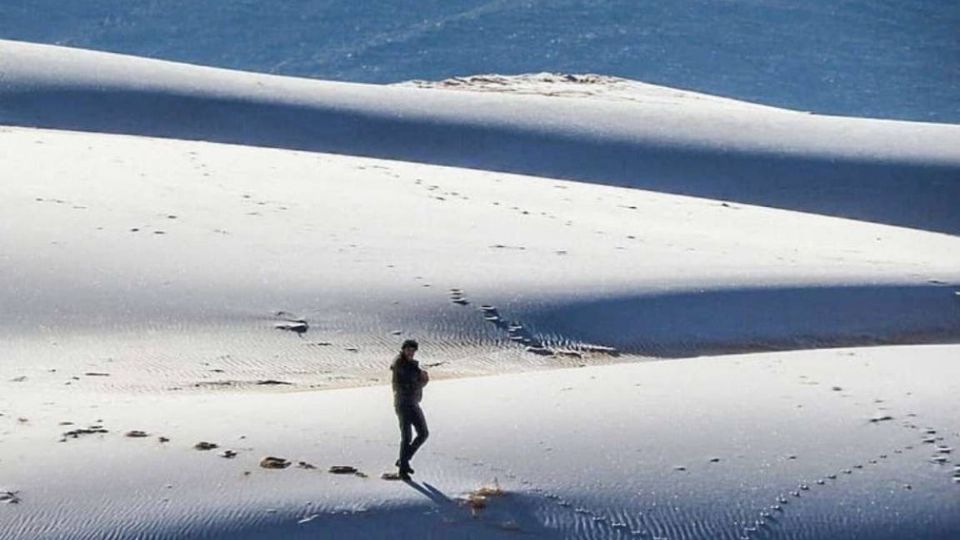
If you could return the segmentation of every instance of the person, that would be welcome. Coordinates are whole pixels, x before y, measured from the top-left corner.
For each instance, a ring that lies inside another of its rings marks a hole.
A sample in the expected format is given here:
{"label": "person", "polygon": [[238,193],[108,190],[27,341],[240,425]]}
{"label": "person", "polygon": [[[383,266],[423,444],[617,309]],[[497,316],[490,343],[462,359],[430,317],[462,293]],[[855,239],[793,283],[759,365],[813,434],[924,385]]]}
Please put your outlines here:
{"label": "person", "polygon": [[[418,349],[418,343],[413,340],[405,340],[401,347],[401,351],[391,364],[395,411],[398,417],[401,437],[399,458],[396,463],[400,478],[407,480],[414,471],[410,466],[411,459],[428,438],[429,433],[423,412],[420,406],[424,386],[428,383],[429,377],[426,371],[420,368],[414,357]],[[416,438],[412,439],[412,429],[416,429]]]}

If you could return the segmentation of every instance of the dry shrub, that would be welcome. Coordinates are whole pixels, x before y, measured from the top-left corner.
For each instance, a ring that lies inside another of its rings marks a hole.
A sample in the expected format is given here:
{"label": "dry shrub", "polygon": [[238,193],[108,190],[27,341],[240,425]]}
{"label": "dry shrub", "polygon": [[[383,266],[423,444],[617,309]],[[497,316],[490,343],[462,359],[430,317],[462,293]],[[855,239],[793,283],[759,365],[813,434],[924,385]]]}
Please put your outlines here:
{"label": "dry shrub", "polygon": [[503,496],[505,493],[499,484],[497,479],[495,478],[493,486],[482,486],[476,490],[470,493],[472,494],[485,497],[494,497]]}
{"label": "dry shrub", "polygon": [[482,486],[466,495],[462,500],[463,504],[470,508],[473,517],[478,517],[480,511],[487,507],[489,498],[494,497],[501,497],[507,493],[500,487],[498,480],[495,478],[493,486]]}

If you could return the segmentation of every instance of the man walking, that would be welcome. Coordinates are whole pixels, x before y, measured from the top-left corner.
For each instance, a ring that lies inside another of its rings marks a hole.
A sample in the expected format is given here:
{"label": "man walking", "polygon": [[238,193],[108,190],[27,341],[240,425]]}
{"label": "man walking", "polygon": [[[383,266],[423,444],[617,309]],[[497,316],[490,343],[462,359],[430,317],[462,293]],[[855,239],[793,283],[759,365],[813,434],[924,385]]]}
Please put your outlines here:
{"label": "man walking", "polygon": [[[422,398],[422,390],[429,380],[427,372],[421,369],[414,357],[418,349],[418,343],[413,340],[404,340],[400,353],[391,364],[395,411],[398,417],[401,435],[400,454],[396,463],[400,478],[407,480],[414,471],[410,466],[410,460],[426,440],[429,434],[425,419],[419,404]],[[412,429],[416,430],[416,438],[412,440]]]}

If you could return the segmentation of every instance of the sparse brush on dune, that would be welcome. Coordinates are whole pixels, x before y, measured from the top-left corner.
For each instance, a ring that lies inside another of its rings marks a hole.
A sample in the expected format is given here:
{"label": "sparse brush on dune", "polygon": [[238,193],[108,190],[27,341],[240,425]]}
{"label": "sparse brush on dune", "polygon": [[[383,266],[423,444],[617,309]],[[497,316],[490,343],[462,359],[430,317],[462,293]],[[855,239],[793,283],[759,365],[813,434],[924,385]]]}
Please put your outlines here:
{"label": "sparse brush on dune", "polygon": [[506,496],[506,493],[499,484],[498,479],[495,478],[493,485],[484,485],[468,493],[460,499],[461,504],[469,508],[474,518],[478,517],[480,512],[488,506],[490,498]]}

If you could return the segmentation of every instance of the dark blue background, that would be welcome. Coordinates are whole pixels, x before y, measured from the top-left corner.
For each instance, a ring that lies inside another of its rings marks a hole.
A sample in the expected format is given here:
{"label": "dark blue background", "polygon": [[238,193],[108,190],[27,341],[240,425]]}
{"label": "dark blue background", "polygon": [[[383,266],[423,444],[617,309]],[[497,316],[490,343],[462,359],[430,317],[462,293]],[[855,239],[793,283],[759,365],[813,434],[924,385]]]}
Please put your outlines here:
{"label": "dark blue background", "polygon": [[424,0],[420,1],[260,0],[5,0],[0,3],[0,37],[105,50],[248,70],[349,81],[388,82],[493,72],[506,74],[543,71],[588,72],[613,75],[781,106],[826,113],[960,123],[960,0],[616,0],[591,2],[579,0]]}

